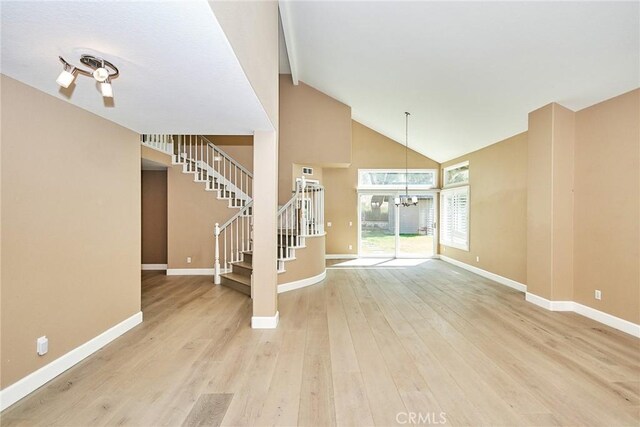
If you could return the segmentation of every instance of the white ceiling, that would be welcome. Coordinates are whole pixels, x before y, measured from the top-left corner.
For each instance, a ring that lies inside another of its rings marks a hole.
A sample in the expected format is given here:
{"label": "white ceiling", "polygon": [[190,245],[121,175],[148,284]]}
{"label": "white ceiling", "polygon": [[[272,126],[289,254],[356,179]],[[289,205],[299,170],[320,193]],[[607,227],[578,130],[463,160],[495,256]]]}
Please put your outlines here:
{"label": "white ceiling", "polygon": [[308,84],[351,106],[354,119],[404,144],[404,111],[411,111],[409,146],[441,162],[494,143],[527,129],[527,113],[551,102],[557,102],[575,111],[640,86],[640,2],[509,2],[287,1],[287,7],[298,78]]}
{"label": "white ceiling", "polygon": [[[252,134],[254,130],[268,130],[272,127],[211,9],[206,0],[174,1],[102,1],[2,1],[2,53],[1,72],[24,83],[141,133],[236,134]],[[105,104],[93,79],[81,76],[76,79],[77,84],[71,94],[61,91],[54,81],[62,68],[57,55],[62,55],[67,61],[78,64],[81,52],[103,57],[119,67],[121,75],[113,81],[114,105]]]}
{"label": "white ceiling", "polygon": [[282,28],[282,24],[280,14],[278,15],[279,25],[279,30],[278,34],[279,40],[278,39],[279,45],[279,74],[290,74],[291,70],[288,58],[287,49],[283,31]]}

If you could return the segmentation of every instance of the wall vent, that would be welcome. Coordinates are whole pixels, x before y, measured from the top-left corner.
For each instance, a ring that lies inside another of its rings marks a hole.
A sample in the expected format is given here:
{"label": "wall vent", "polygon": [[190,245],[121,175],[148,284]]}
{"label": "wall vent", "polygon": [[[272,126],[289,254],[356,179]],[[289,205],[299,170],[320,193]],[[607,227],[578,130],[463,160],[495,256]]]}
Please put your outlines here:
{"label": "wall vent", "polygon": [[302,170],[302,174],[305,175],[313,175],[313,168],[307,167],[303,167]]}

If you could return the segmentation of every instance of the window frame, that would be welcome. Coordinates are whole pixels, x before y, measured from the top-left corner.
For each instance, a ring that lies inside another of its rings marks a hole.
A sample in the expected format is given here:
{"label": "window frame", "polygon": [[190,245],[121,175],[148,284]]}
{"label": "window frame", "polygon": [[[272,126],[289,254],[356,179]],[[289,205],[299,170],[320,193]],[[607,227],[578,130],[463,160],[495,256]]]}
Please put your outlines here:
{"label": "window frame", "polygon": [[[440,216],[439,233],[439,242],[441,245],[450,247],[469,252],[470,250],[470,189],[469,185],[462,185],[440,190],[440,207],[439,212]],[[467,200],[466,207],[466,216],[465,239],[465,243],[457,243],[453,237],[454,231],[452,231],[451,239],[447,239],[446,233],[447,223],[445,219],[447,212],[446,197],[449,195],[454,195],[458,193],[466,193]]]}
{"label": "window frame", "polygon": [[[443,184],[443,188],[453,188],[453,187],[469,185],[470,177],[470,173],[469,160],[461,162],[443,168],[442,179]],[[453,170],[461,168],[466,166],[468,171],[467,180],[463,182],[451,183],[447,183],[447,172]]]}
{"label": "window frame", "polygon": [[[357,190],[405,190],[405,184],[383,185],[377,185],[373,184],[367,185],[361,185],[362,179],[362,175],[366,173],[400,173],[404,174],[406,170],[404,169],[388,169],[384,168],[376,169],[369,168],[365,169],[358,169],[358,175]],[[430,185],[425,185],[409,184],[410,191],[417,190],[432,190],[438,188],[438,182],[439,178],[438,169],[424,168],[414,169],[416,168],[407,170],[409,174],[414,173],[432,173],[434,183]]]}

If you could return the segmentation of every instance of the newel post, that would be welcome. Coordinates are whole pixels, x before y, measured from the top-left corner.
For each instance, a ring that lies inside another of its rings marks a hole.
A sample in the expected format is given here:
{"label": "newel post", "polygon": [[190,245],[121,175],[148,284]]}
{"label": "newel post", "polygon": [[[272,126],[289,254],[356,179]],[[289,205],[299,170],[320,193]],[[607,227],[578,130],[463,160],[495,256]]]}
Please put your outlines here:
{"label": "newel post", "polygon": [[302,175],[300,182],[300,195],[298,201],[300,205],[301,217],[301,236],[307,236],[308,229],[307,218],[307,214],[306,191],[306,178]]}
{"label": "newel post", "polygon": [[214,273],[214,284],[220,284],[221,281],[220,276],[220,272],[219,249],[219,240],[220,230],[219,223],[216,223],[214,228],[215,240],[215,250]]}

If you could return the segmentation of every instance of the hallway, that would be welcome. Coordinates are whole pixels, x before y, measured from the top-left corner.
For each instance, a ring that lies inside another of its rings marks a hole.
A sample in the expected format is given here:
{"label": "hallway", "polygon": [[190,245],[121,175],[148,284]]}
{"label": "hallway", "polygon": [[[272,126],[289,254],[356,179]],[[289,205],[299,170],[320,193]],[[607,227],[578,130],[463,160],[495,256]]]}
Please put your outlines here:
{"label": "hallway", "polygon": [[315,425],[388,425],[406,422],[412,412],[437,421],[444,417],[449,425],[636,425],[639,421],[640,356],[637,339],[572,313],[548,312],[524,301],[522,294],[440,261],[431,260],[413,268],[331,268],[322,284],[282,294],[279,298],[280,325],[277,330],[250,330],[251,299],[230,289],[212,285],[210,276],[166,276],[153,272],[143,272],[144,323],[1,414],[2,426],[42,424],[53,425]]}

